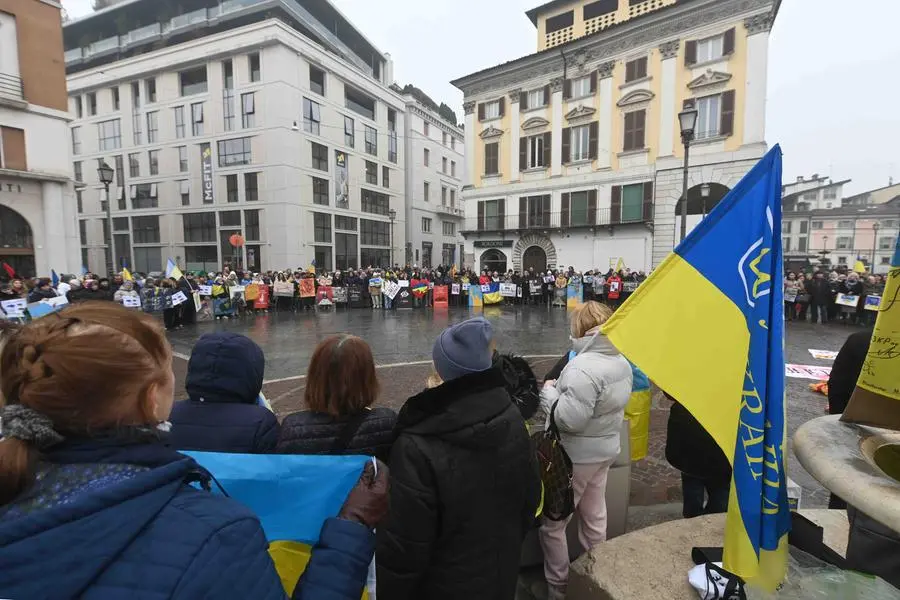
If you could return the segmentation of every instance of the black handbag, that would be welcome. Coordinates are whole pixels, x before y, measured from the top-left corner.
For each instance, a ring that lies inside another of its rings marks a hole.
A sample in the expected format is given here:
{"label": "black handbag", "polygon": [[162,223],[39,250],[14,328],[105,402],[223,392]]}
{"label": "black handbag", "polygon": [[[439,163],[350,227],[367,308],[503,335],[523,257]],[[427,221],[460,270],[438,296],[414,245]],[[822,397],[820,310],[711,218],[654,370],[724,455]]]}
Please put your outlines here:
{"label": "black handbag", "polygon": [[550,426],[546,431],[535,433],[532,437],[543,486],[543,516],[553,521],[561,521],[571,516],[575,509],[573,482],[573,468],[571,460],[562,445],[560,435],[555,420],[555,411],[558,401],[551,407],[550,418]]}

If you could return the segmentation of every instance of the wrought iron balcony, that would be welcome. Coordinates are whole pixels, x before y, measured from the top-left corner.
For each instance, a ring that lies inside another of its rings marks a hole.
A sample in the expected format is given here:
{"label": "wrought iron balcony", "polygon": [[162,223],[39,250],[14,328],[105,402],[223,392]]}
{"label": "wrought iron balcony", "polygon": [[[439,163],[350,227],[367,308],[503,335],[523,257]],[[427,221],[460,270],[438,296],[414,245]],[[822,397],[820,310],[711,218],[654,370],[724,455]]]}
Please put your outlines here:
{"label": "wrought iron balcony", "polygon": [[445,205],[438,205],[435,209],[435,211],[441,214],[449,216],[461,218],[464,217],[464,211],[462,208]]}
{"label": "wrought iron balcony", "polygon": [[9,99],[19,101],[24,101],[24,92],[21,78],[16,76],[0,73],[0,98],[5,99]]}
{"label": "wrought iron balcony", "polygon": [[461,228],[462,233],[538,230],[559,230],[637,224],[652,224],[653,205],[648,203],[641,206],[639,211],[619,208],[615,210],[611,209],[585,210],[581,209],[555,212],[521,213],[466,218],[464,224]]}

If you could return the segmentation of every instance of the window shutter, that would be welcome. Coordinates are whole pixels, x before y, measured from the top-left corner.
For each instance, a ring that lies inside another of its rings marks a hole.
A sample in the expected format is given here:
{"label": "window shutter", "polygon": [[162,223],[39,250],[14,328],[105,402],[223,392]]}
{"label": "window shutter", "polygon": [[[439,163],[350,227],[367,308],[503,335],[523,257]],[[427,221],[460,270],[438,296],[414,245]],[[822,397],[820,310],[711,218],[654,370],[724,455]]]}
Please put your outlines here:
{"label": "window shutter", "polygon": [[588,196],[587,219],[589,225],[595,225],[597,222],[597,190],[588,190]]}
{"label": "window shutter", "polygon": [[505,220],[505,199],[498,199],[498,220],[500,229],[506,229]]}
{"label": "window shutter", "polygon": [[590,74],[590,91],[592,94],[596,93],[597,87],[598,76],[596,70]]}
{"label": "window shutter", "polygon": [[652,181],[643,183],[643,195],[642,216],[644,222],[651,222],[653,219],[653,185]]}
{"label": "window shutter", "polygon": [[697,61],[697,41],[687,41],[685,48],[685,65],[689,66],[695,64]]}
{"label": "window shutter", "polygon": [[550,103],[550,86],[546,85],[543,89],[544,102],[543,106],[548,106]]}
{"label": "window shutter", "polygon": [[484,121],[485,117],[485,103],[479,103],[478,106],[478,117],[479,121]]}
{"label": "window shutter", "polygon": [[519,229],[525,229],[527,226],[528,202],[528,198],[524,197],[520,197],[519,202]]}
{"label": "window shutter", "polygon": [[569,223],[570,203],[570,193],[563,193],[561,197],[561,218],[560,227],[568,227]]}
{"label": "window shutter", "polygon": [[551,212],[551,204],[552,200],[550,195],[544,195],[542,201],[542,225],[546,227],[550,226]]}
{"label": "window shutter", "polygon": [[528,101],[527,103],[528,96],[527,92],[520,92],[520,109],[523,110],[527,110],[528,108]]}
{"label": "window shutter", "polygon": [[631,61],[626,63],[625,68],[625,81],[627,82],[631,81],[635,79],[635,69],[636,61]]}
{"label": "window shutter", "polygon": [[624,117],[623,151],[629,151],[634,148],[633,143],[634,117],[635,113],[626,113]]}
{"label": "window shutter", "polygon": [[480,231],[484,230],[485,210],[485,202],[483,201],[478,202],[477,215],[477,229]]}
{"label": "window shutter", "polygon": [[735,90],[730,90],[722,94],[721,112],[720,135],[731,136],[734,132],[735,98]]}
{"label": "window shutter", "polygon": [[610,224],[617,224],[621,222],[621,212],[622,190],[622,186],[612,186],[611,193]]}
{"label": "window shutter", "polygon": [[596,159],[598,155],[599,122],[592,122],[589,126],[589,158],[592,160]]}
{"label": "window shutter", "polygon": [[505,115],[505,99],[506,98],[502,97],[499,100],[499,108],[500,118],[504,117]]}
{"label": "window shutter", "polygon": [[645,136],[646,114],[646,110],[641,110],[636,113],[635,117],[636,123],[635,122],[634,142],[636,150],[645,148]]}
{"label": "window shutter", "polygon": [[571,162],[571,128],[564,128],[562,131],[562,163],[566,164]]}
{"label": "window shutter", "polygon": [[735,28],[731,28],[724,33],[723,40],[723,55],[728,56],[734,53],[735,49],[735,38],[736,30]]}
{"label": "window shutter", "polygon": [[524,137],[520,138],[519,159],[519,166],[520,170],[526,170],[528,167],[528,138]]}
{"label": "window shutter", "polygon": [[552,139],[552,134],[548,132],[548,133],[543,134],[543,164],[545,167],[549,167],[551,163],[552,157],[551,153]]}
{"label": "window shutter", "polygon": [[636,74],[638,78],[642,78],[647,77],[648,73],[648,57],[644,57],[638,60],[638,65],[636,68],[637,72]]}
{"label": "window shutter", "polygon": [[563,88],[563,95],[564,99],[569,99],[572,95],[572,91],[571,80],[565,78]]}

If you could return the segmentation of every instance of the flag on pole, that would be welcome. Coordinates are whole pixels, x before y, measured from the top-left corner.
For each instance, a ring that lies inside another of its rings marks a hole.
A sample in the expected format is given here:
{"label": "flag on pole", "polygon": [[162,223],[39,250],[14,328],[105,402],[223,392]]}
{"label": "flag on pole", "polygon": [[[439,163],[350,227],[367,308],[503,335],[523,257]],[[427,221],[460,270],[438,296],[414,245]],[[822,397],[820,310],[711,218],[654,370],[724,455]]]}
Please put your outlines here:
{"label": "flag on pole", "polygon": [[60,279],[58,275],[55,271],[56,270],[51,269],[51,282],[53,287],[55,288],[59,285]]}
{"label": "flag on pole", "polygon": [[169,258],[167,262],[166,272],[165,273],[167,278],[171,278],[177,280],[182,278],[183,274],[182,272],[173,259]]}
{"label": "flag on pole", "polygon": [[316,263],[315,259],[313,259],[310,264],[310,265],[307,270],[309,273],[313,273],[313,275],[316,271]]}
{"label": "flag on pole", "polygon": [[855,272],[859,274],[862,274],[866,272],[866,268],[863,262],[863,261],[858,259],[855,263],[853,270]]}
{"label": "flag on pole", "polygon": [[121,274],[124,281],[134,281],[134,279],[132,275],[127,267],[123,267],[122,272]]}
{"label": "flag on pole", "polygon": [[732,462],[733,472],[725,535],[724,568],[770,591],[784,580],[787,558],[787,536],[790,526],[785,469],[786,427],[784,394],[783,261],[781,238],[781,189],[782,153],[776,145],[709,214],[606,323],[603,330],[622,353],[665,391],[684,405],[712,436]]}
{"label": "flag on pole", "polygon": [[618,272],[622,272],[625,270],[626,266],[623,258],[621,257],[620,257],[617,262],[615,270]]}
{"label": "flag on pole", "polygon": [[3,269],[5,270],[7,274],[11,279],[15,279],[17,277],[14,268],[4,261],[2,264]]}

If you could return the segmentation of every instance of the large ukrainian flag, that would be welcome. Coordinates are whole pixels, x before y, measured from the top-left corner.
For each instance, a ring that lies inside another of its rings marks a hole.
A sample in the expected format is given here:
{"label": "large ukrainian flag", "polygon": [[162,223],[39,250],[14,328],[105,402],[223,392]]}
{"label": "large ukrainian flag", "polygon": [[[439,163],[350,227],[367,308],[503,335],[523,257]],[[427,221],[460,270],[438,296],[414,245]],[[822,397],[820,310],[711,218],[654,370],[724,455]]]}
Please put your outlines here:
{"label": "large ukrainian flag", "polygon": [[503,299],[500,293],[499,283],[494,282],[481,286],[483,301],[484,305],[501,303]]}
{"label": "large ukrainian flag", "polygon": [[781,237],[781,147],[775,146],[737,185],[616,312],[603,329],[618,349],[662,388],[684,405],[714,438],[733,463],[733,475],[725,538],[724,567],[756,585],[772,590],[784,579],[790,518],[787,497],[784,451],[786,444],[784,388],[782,253]]}

